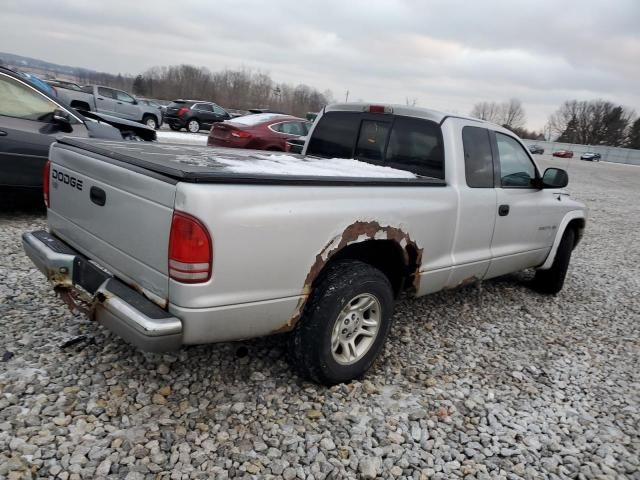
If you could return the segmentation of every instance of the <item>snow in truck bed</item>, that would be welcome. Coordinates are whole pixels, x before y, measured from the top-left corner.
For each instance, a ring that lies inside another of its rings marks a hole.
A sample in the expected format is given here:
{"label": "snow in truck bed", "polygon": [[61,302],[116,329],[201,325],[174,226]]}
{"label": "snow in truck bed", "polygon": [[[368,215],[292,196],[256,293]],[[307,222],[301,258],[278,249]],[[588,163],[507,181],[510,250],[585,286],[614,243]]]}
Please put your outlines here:
{"label": "snow in truck bed", "polygon": [[209,181],[215,178],[280,178],[323,178],[336,180],[345,179],[366,179],[379,180],[417,181],[425,179],[411,172],[351,159],[334,158],[330,159],[284,153],[202,146],[166,144],[143,142],[119,142],[89,139],[80,139],[65,137],[58,142],[69,145],[117,160],[133,164],[186,181]]}

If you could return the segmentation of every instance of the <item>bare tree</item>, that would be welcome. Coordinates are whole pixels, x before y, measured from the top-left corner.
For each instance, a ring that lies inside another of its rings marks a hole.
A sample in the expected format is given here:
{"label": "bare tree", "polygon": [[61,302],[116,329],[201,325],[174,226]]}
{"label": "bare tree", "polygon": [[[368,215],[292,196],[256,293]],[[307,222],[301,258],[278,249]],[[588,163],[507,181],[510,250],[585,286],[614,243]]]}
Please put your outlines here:
{"label": "bare tree", "polygon": [[501,117],[501,109],[500,105],[496,102],[479,102],[474,105],[472,110],[469,116],[494,123],[500,123]]}
{"label": "bare tree", "polygon": [[502,103],[492,102],[480,102],[475,104],[470,114],[470,116],[498,124],[510,129],[523,128],[525,124],[525,113],[520,100],[514,98]]}
{"label": "bare tree", "polygon": [[513,98],[508,101],[500,105],[500,124],[505,127],[510,129],[523,128],[525,124],[525,113],[520,100]]}

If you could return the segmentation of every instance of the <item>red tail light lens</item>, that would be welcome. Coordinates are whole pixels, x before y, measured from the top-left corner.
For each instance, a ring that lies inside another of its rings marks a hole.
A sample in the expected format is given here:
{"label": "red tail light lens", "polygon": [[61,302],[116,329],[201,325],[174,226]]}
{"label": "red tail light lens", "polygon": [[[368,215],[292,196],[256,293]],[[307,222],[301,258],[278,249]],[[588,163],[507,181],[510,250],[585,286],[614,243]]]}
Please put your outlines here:
{"label": "red tail light lens", "polygon": [[51,161],[47,160],[43,169],[42,179],[43,181],[43,196],[45,205],[48,209],[50,206],[50,162]]}
{"label": "red tail light lens", "polygon": [[187,107],[182,107],[177,111],[177,115],[181,117],[185,115],[189,110],[189,108]]}
{"label": "red tail light lens", "polygon": [[235,130],[231,132],[231,136],[238,138],[246,139],[251,137],[251,134],[247,132],[239,130]]}
{"label": "red tail light lens", "polygon": [[199,220],[192,216],[181,212],[174,212],[171,227],[169,245],[169,258],[168,262],[170,278],[182,283],[204,283],[210,279],[212,271],[212,243],[211,238],[206,228]]}

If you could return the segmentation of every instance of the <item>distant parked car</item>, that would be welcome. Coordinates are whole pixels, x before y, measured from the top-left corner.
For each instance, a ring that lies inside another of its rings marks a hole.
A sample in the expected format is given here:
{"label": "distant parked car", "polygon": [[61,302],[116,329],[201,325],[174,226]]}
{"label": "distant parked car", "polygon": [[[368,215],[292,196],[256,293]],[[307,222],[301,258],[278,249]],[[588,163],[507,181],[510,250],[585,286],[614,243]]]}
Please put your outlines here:
{"label": "distant parked car", "polygon": [[214,124],[210,131],[207,145],[216,146],[278,151],[287,151],[287,140],[306,136],[312,123],[300,118],[288,115],[268,113],[262,113],[239,117],[220,123]]}
{"label": "distant parked car", "polygon": [[589,152],[582,154],[580,158],[581,160],[599,162],[601,159],[601,154],[593,152]]}
{"label": "distant parked car", "polygon": [[544,150],[541,146],[537,145],[529,145],[528,148],[531,154],[544,154]]}
{"label": "distant parked car", "polygon": [[179,99],[172,102],[166,109],[165,116],[165,120],[169,125],[172,130],[178,131],[185,127],[190,133],[196,133],[205,128],[210,128],[213,124],[233,118],[228,112],[218,105],[212,102],[193,100],[185,100]]}
{"label": "distant parked car", "polygon": [[144,125],[124,119],[94,112],[81,114],[44,89],[12,70],[0,67],[0,188],[10,187],[15,188],[38,189],[42,187],[43,177],[43,168],[48,158],[50,145],[60,136],[84,137],[112,140],[156,140],[156,131]]}
{"label": "distant parked car", "polygon": [[555,157],[566,158],[573,158],[574,153],[572,151],[568,150],[561,150],[557,151],[552,153],[554,154],[551,154]]}
{"label": "distant parked car", "polygon": [[72,107],[80,111],[90,111],[126,119],[142,123],[151,128],[158,129],[161,115],[158,109],[145,104],[141,104],[131,95],[124,91],[97,85],[85,85],[79,91],[65,87],[56,87],[59,98]]}

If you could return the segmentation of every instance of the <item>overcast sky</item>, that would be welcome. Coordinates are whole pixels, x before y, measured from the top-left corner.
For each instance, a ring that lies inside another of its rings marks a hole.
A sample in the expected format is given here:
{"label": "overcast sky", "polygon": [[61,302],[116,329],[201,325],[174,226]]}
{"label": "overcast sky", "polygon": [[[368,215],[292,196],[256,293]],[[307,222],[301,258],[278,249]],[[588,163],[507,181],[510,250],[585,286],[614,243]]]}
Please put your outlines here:
{"label": "overcast sky", "polygon": [[113,0],[109,1],[61,0],[52,1],[10,0],[3,2],[0,18],[0,50],[54,62],[109,72],[137,74],[152,66],[186,63],[217,69],[246,67],[268,73],[277,81],[308,84],[321,90],[331,89],[336,100],[344,100],[347,89],[351,100],[403,103],[416,98],[418,105],[467,115],[476,101],[502,101],[514,96],[524,103],[529,128],[540,129],[559,104],[566,99],[608,99],[640,112],[640,0],[533,0],[529,1],[489,0],[423,0],[299,0],[239,1]]}

